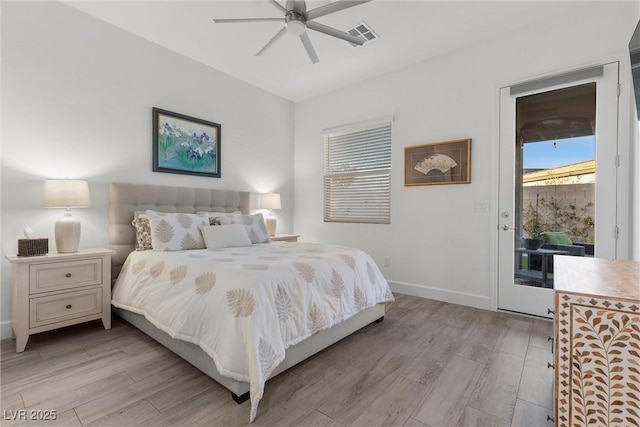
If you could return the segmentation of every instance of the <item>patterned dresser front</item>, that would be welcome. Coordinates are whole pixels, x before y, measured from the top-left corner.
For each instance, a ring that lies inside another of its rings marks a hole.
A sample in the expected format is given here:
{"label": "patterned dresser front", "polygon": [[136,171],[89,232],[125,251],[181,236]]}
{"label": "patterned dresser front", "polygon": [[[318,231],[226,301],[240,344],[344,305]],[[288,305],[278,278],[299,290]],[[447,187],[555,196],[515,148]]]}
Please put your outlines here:
{"label": "patterned dresser front", "polygon": [[640,426],[640,262],[561,256],[555,258],[555,423],[559,426]]}

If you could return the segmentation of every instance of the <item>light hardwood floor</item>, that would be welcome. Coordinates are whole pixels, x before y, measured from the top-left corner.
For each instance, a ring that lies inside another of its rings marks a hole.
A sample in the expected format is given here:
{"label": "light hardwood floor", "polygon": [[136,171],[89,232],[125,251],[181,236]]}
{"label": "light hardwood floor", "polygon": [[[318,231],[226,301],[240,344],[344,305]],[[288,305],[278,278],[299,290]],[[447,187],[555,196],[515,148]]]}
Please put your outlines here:
{"label": "light hardwood floor", "polygon": [[[385,322],[370,325],[268,382],[254,425],[367,426],[381,425],[418,426],[548,426],[547,416],[553,413],[552,370],[546,367],[552,360],[551,346],[546,337],[552,334],[552,322],[502,313],[492,312],[420,298],[396,294],[396,301],[388,306]],[[113,328],[105,331],[99,321],[32,336],[24,353],[16,354],[14,340],[3,340],[1,344],[1,391],[2,425],[117,426],[151,426],[248,425],[249,402],[238,405],[231,400],[229,392],[188,364],[123,321],[114,316]],[[8,421],[11,412],[21,409],[57,410],[56,422]]]}

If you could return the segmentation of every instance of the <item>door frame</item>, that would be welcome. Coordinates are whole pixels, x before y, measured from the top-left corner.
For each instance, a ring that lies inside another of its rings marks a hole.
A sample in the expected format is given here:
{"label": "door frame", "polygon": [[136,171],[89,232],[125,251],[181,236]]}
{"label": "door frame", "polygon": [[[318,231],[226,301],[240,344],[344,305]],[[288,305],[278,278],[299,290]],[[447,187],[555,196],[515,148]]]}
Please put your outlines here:
{"label": "door frame", "polygon": [[[494,105],[493,140],[491,151],[491,198],[489,211],[491,215],[491,238],[490,253],[491,267],[490,272],[491,294],[490,302],[491,310],[498,311],[499,299],[499,246],[500,220],[499,214],[500,206],[499,196],[500,192],[500,171],[501,103],[501,91],[506,88],[559,77],[576,73],[594,66],[592,63],[588,65],[571,68],[496,85],[494,95],[496,101]],[[630,228],[631,223],[627,210],[629,206],[629,188],[630,182],[624,177],[629,177],[631,158],[623,158],[629,153],[630,143],[625,125],[631,123],[626,116],[622,116],[623,108],[628,103],[624,92],[621,96],[620,88],[622,80],[626,75],[624,67],[617,58],[611,58],[611,60],[601,63],[602,68],[608,65],[617,65],[618,96],[617,100],[616,117],[617,137],[616,144],[617,150],[614,156],[617,160],[617,166],[615,170],[617,186],[616,207],[616,221],[620,231],[620,235],[615,244],[615,259],[629,259]]]}

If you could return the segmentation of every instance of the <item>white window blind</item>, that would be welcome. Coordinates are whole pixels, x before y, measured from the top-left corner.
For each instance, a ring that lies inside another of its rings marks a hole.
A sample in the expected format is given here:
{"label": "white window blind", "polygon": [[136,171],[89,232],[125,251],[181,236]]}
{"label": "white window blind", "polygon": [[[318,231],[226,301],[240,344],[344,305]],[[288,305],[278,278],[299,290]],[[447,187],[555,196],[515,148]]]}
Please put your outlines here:
{"label": "white window blind", "polygon": [[391,122],[384,122],[349,131],[325,134],[324,203],[324,222],[390,223],[390,180],[391,158]]}

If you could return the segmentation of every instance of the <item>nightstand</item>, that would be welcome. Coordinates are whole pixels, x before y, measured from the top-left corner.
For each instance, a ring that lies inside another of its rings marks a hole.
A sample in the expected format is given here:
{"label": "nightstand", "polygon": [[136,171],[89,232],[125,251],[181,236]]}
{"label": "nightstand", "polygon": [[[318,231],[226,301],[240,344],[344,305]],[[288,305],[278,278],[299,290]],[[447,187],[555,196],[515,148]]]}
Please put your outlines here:
{"label": "nightstand", "polygon": [[279,241],[296,242],[298,241],[299,235],[279,234],[280,235],[270,236],[271,241]]}
{"label": "nightstand", "polygon": [[6,255],[12,266],[12,326],[16,339],[16,352],[23,352],[30,335],[100,318],[106,330],[111,328],[111,255],[116,252],[108,249],[95,248],[82,250],[72,253],[52,253],[41,256],[24,257],[13,255]]}

